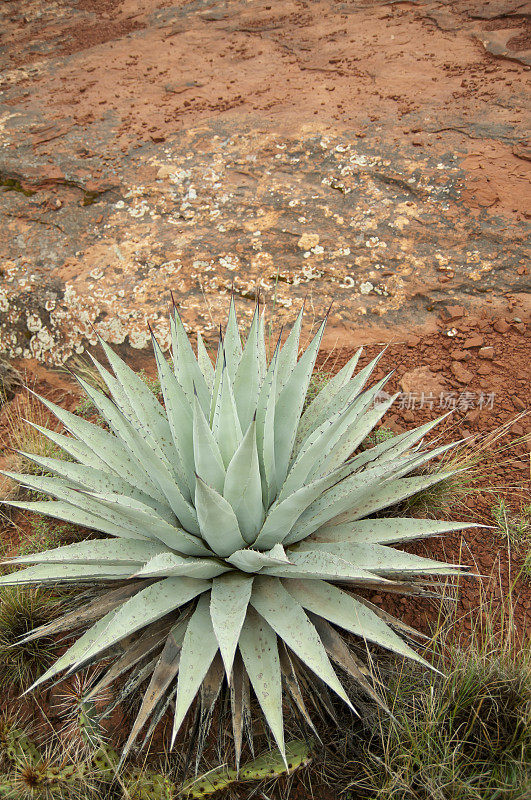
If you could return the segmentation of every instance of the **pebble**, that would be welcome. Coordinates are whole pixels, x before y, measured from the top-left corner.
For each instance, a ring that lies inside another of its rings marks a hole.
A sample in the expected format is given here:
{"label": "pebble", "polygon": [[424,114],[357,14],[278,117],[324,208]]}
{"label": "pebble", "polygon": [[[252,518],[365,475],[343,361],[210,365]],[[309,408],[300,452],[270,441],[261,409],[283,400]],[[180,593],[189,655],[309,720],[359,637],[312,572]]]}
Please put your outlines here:
{"label": "pebble", "polygon": [[481,347],[484,343],[484,337],[478,335],[467,338],[463,344],[463,348],[466,349],[477,347]]}
{"label": "pebble", "polygon": [[451,367],[452,371],[455,376],[460,383],[467,384],[473,379],[474,375],[468,370],[458,361],[453,361]]}
{"label": "pebble", "polygon": [[494,348],[491,346],[487,346],[485,347],[481,347],[478,352],[479,357],[483,359],[492,359],[494,355]]}
{"label": "pebble", "polygon": [[465,310],[463,306],[445,306],[445,310],[448,319],[458,319],[464,316]]}
{"label": "pebble", "polygon": [[470,354],[463,350],[451,350],[450,353],[451,357],[459,361],[467,360],[471,358]]}
{"label": "pebble", "polygon": [[493,328],[499,333],[505,333],[509,330],[509,326],[506,321],[502,318],[500,318],[493,324]]}
{"label": "pebble", "polygon": [[492,369],[491,365],[486,363],[482,364],[481,363],[477,369],[478,374],[483,375],[487,375],[491,373]]}

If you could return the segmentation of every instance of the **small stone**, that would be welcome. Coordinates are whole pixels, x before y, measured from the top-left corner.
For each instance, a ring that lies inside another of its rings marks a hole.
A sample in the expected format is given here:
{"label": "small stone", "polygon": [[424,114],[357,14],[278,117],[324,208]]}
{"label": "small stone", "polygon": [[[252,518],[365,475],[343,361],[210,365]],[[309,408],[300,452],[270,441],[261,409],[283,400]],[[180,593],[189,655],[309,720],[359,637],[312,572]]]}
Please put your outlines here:
{"label": "small stone", "polygon": [[493,327],[497,332],[502,334],[507,332],[509,330],[509,326],[505,320],[506,319],[500,318],[493,324]]}
{"label": "small stone", "polygon": [[491,346],[487,346],[485,347],[481,347],[478,352],[479,357],[483,359],[492,359],[494,355],[494,348]]}
{"label": "small stone", "polygon": [[464,316],[465,310],[463,306],[459,306],[446,306],[445,311],[448,319],[458,319]]}
{"label": "small stone", "polygon": [[319,242],[319,235],[312,233],[304,233],[300,238],[297,243],[298,247],[303,250],[306,251],[310,250],[314,247],[318,246]]}
{"label": "small stone", "polygon": [[160,180],[168,178],[172,173],[176,171],[176,167],[172,165],[162,165],[159,169],[156,175],[156,179]]}
{"label": "small stone", "polygon": [[513,328],[517,331],[522,334],[525,334],[526,330],[526,327],[524,323],[520,322],[516,323],[513,323]]}
{"label": "small stone", "polygon": [[484,363],[479,365],[477,369],[478,374],[483,375],[487,375],[491,373],[492,369],[491,365],[486,363]]}
{"label": "small stone", "polygon": [[465,351],[461,350],[451,350],[450,353],[451,357],[459,361],[467,360],[471,358],[470,354]]}
{"label": "small stone", "polygon": [[479,417],[480,413],[480,409],[476,408],[469,412],[467,416],[467,420],[471,423],[472,423],[476,422]]}
{"label": "small stone", "polygon": [[467,338],[463,344],[463,348],[466,349],[477,347],[481,347],[484,343],[484,339],[481,335],[478,335]]}
{"label": "small stone", "polygon": [[526,410],[526,407],[523,401],[519,398],[515,396],[515,397],[512,398],[515,408],[522,411]]}
{"label": "small stone", "polygon": [[467,384],[471,382],[474,376],[471,372],[464,367],[459,361],[453,361],[451,367],[452,371],[455,376],[460,383]]}
{"label": "small stone", "polygon": [[512,432],[518,436],[523,436],[525,432],[523,426],[519,423],[514,423],[511,428],[511,432]]}

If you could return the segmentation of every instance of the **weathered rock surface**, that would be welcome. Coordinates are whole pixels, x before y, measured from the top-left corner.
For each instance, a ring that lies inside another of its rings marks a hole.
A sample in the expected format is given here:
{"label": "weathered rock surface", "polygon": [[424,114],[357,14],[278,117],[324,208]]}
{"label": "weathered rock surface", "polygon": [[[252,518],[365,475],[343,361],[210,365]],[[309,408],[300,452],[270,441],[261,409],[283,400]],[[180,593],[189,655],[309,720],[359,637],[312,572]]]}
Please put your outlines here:
{"label": "weathered rock surface", "polygon": [[[230,289],[241,295],[242,316],[249,316],[259,293],[283,323],[306,296],[314,315],[321,315],[333,301],[332,324],[348,336],[355,327],[422,325],[443,308],[459,305],[466,309],[502,295],[523,295],[529,289],[526,262],[526,195],[529,164],[523,147],[525,66],[518,61],[493,57],[478,44],[475,32],[498,19],[487,2],[447,2],[442,19],[439,4],[288,2],[275,7],[259,0],[191,3],[137,0],[36,0],[5,4],[0,22],[6,33],[0,53],[0,205],[3,216],[0,267],[0,351],[57,364],[96,340],[94,330],[112,343],[145,347],[148,320],[164,346],[168,342],[167,309],[172,289],[187,325],[213,338]],[[500,1],[498,12],[515,36],[506,40],[517,51],[523,18]]]}

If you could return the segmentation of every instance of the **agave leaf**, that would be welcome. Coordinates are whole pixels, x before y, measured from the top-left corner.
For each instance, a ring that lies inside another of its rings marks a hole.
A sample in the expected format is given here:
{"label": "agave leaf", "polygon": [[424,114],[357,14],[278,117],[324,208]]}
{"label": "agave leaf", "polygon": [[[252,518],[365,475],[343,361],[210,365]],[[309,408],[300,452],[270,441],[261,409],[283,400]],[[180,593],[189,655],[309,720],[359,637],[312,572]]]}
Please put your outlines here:
{"label": "agave leaf", "polygon": [[295,669],[287,648],[283,641],[279,649],[280,664],[284,683],[298,710],[308,726],[309,726],[317,738],[321,741],[317,731],[306,708]]}
{"label": "agave leaf", "polygon": [[[141,465],[126,445],[116,436],[106,432],[99,426],[86,421],[46,399],[35,395],[60,421],[71,434],[91,449],[93,453],[112,469],[116,474],[120,475],[147,493],[159,499],[165,499],[160,489],[146,474]],[[49,438],[53,439],[50,434]]]}
{"label": "agave leaf", "polygon": [[177,687],[175,714],[172,737],[172,747],[183,721],[218,650],[218,645],[210,615],[208,595],[203,595],[199,600],[187,627],[182,647]]}
{"label": "agave leaf", "polygon": [[[323,412],[329,416],[328,407],[331,401],[343,387],[350,382],[356,366],[358,362],[363,349],[361,347],[354,356],[345,364],[343,368],[330,379],[321,389],[317,395],[311,402],[306,409],[301,418],[298,426],[294,449],[297,454],[299,448],[313,430],[320,426],[315,424]],[[359,389],[355,388],[353,393],[357,394]]]}
{"label": "agave leaf", "polygon": [[289,553],[290,563],[286,565],[265,567],[260,574],[286,578],[308,578],[355,582],[360,585],[379,586],[386,582],[381,576],[371,573],[370,568],[360,561],[361,566],[334,553],[318,550],[297,552],[291,549]]}
{"label": "agave leaf", "polygon": [[351,510],[359,499],[364,499],[367,493],[375,492],[374,486],[381,488],[377,491],[383,491],[385,486],[393,483],[393,474],[398,475],[403,470],[408,471],[407,464],[413,465],[414,461],[406,458],[401,458],[394,465],[384,464],[375,466],[360,473],[355,473],[335,482],[328,491],[323,491],[317,499],[311,503],[297,521],[293,529],[284,540],[284,545],[290,545],[307,537],[316,530],[331,520],[344,522],[343,513],[350,515]]}
{"label": "agave leaf", "polygon": [[234,659],[231,680],[229,684],[231,707],[232,726],[234,739],[236,772],[238,772],[240,763],[244,725],[248,724],[250,719],[249,682],[249,678],[244,668],[241,653],[237,651]]}
{"label": "agave leaf", "polygon": [[18,451],[26,458],[41,466],[48,472],[52,472],[66,480],[75,488],[87,489],[93,492],[109,492],[119,493],[137,500],[149,506],[168,522],[175,522],[175,516],[166,502],[162,503],[141,491],[122,478],[110,472],[108,468],[100,469],[59,459],[34,455]]}
{"label": "agave leaf", "polygon": [[249,426],[245,435],[228,466],[224,484],[223,495],[234,511],[244,540],[249,543],[255,540],[265,517],[262,505],[262,488],[256,440],[256,426],[254,420]]}
{"label": "agave leaf", "polygon": [[15,557],[1,563],[10,564],[23,564],[27,563],[36,564],[42,563],[59,564],[64,563],[99,564],[103,562],[108,565],[137,565],[143,563],[164,550],[163,545],[152,541],[125,539],[100,539],[83,541],[33,554]]}
{"label": "agave leaf", "polygon": [[290,580],[284,582],[285,590],[299,603],[309,611],[358,636],[367,641],[371,641],[400,655],[419,662],[426,666],[432,666],[411,648],[384,622],[375,614],[354,598],[340,589],[325,581],[309,580]]}
{"label": "agave leaf", "polygon": [[400,456],[415,445],[440,422],[448,416],[448,413],[439,418],[424,424],[414,429],[392,437],[387,440],[367,449],[356,455],[356,463],[359,469],[365,464],[370,462],[372,465],[387,461],[392,460]]}
{"label": "agave leaf", "polygon": [[71,504],[91,515],[100,517],[121,529],[126,528],[128,537],[135,538],[146,538],[146,531],[132,521],[124,518],[115,508],[105,506],[95,498],[70,487],[66,482],[58,478],[9,472],[5,472],[4,474],[13,479],[18,481],[29,488],[55,496],[59,499]]}
{"label": "agave leaf", "polygon": [[174,306],[174,314],[170,321],[170,329],[172,340],[172,356],[176,378],[184,390],[191,405],[195,393],[197,395],[201,406],[205,414],[209,412],[210,392],[193,350],[181,319]]}
{"label": "agave leaf", "polygon": [[295,600],[293,594],[288,593],[279,579],[256,576],[254,583],[250,603],[284,641],[310,669],[314,672],[352,709],[352,706],[332,667],[321,642],[314,627],[310,622],[300,603]]}
{"label": "agave leaf", "polygon": [[[383,354],[383,351],[355,376],[337,391],[330,399],[325,408],[320,411],[314,418],[305,436],[307,436],[329,418],[333,416],[339,411],[345,408],[362,390],[365,384],[374,370]],[[306,437],[301,436],[297,439],[294,448],[294,453],[296,454],[304,442]]]}
{"label": "agave leaf", "polygon": [[94,647],[96,643],[114,617],[118,613],[119,609],[113,609],[106,614],[77,639],[54,663],[51,667],[42,674],[23,694],[33,691],[36,687],[69,668],[77,663],[82,665],[87,660],[86,656]]}
{"label": "agave leaf", "polygon": [[[82,655],[84,661],[103,652],[124,638],[124,634],[131,635],[137,631],[157,621],[169,613],[179,608],[190,600],[209,589],[210,585],[209,581],[183,577],[170,577],[152,584],[139,592],[116,611],[91,648]],[[78,667],[81,661],[77,660]]]}
{"label": "agave leaf", "polygon": [[[167,639],[168,635],[176,623],[172,620],[163,619],[153,624],[133,642],[128,644],[123,655],[119,657],[96,683],[92,685],[88,693],[83,696],[86,701],[95,698],[102,693],[104,689],[157,649]],[[182,619],[186,618],[183,613]]]}
{"label": "agave leaf", "polygon": [[390,481],[381,487],[366,490],[360,499],[356,501],[350,509],[337,517],[337,522],[343,523],[357,520],[375,513],[384,508],[392,506],[422,491],[455,475],[457,470],[452,471],[443,471],[427,476],[404,477]]}
{"label": "agave leaf", "polygon": [[197,332],[197,357],[198,363],[208,388],[211,393],[214,385],[214,368],[200,332]]}
{"label": "agave leaf", "polygon": [[152,343],[157,365],[158,373],[167,416],[173,442],[179,458],[186,481],[188,494],[183,486],[180,487],[186,498],[190,499],[194,484],[194,457],[192,427],[192,405],[195,395],[190,399],[187,395],[177,379],[154,336],[152,334]]}
{"label": "agave leaf", "polygon": [[310,473],[310,477],[316,477],[321,474],[334,470],[350,456],[373,429],[377,421],[382,417],[395,401],[399,394],[392,395],[387,401],[370,406],[380,389],[390,377],[386,376],[374,387],[359,398],[358,414],[353,415],[353,420],[338,438],[324,458],[320,460],[317,467]]}
{"label": "agave leaf", "polygon": [[350,447],[350,441],[358,438],[357,429],[358,418],[377,392],[377,387],[370,393],[365,393],[358,398],[354,399],[347,408],[341,409],[332,417],[327,419],[308,436],[301,448],[290,470],[279,495],[279,501],[303,485],[306,480],[314,480],[338,467],[353,450],[356,446],[355,442]]}
{"label": "agave leaf", "polygon": [[277,492],[277,484],[275,464],[274,437],[276,394],[278,359],[278,347],[277,347],[266,375],[262,383],[257,403],[256,418],[256,438],[262,484],[262,497],[263,505],[267,509],[273,501]]}
{"label": "agave leaf", "polygon": [[166,551],[155,555],[136,572],[134,577],[156,577],[185,576],[206,579],[210,579],[227,572],[229,568],[221,562],[211,558],[195,558],[183,557],[171,552]]}
{"label": "agave leaf", "polygon": [[242,355],[235,374],[233,388],[238,415],[242,431],[246,431],[255,413],[261,384],[260,363],[259,359],[258,344],[259,311],[257,305]]}
{"label": "agave leaf", "polygon": [[231,385],[233,385],[238,365],[242,356],[242,346],[239,332],[234,299],[232,294],[230,303],[228,319],[224,337],[224,347],[226,362],[226,366],[230,380]]}
{"label": "agave leaf", "polygon": [[306,542],[332,543],[379,544],[387,545],[414,539],[436,536],[449,532],[462,530],[471,527],[482,527],[474,523],[456,523],[426,519],[404,518],[400,517],[390,518],[357,520],[349,523],[325,525],[313,533]]}
{"label": "agave leaf", "polygon": [[278,544],[268,551],[262,552],[248,548],[237,551],[230,556],[227,560],[237,568],[246,572],[253,572],[258,571],[263,567],[289,564],[290,562],[281,544]]}
{"label": "agave leaf", "polygon": [[305,541],[298,545],[296,551],[290,550],[291,561],[297,566],[297,556],[303,553],[319,562],[321,557],[327,558],[331,555],[347,562],[352,566],[362,565],[365,570],[379,574],[392,576],[396,573],[420,573],[427,572],[435,574],[450,574],[457,575],[462,574],[461,569],[456,569],[454,565],[447,563],[425,558],[377,544],[356,544],[351,542],[323,543]]}
{"label": "agave leaf", "polygon": [[124,527],[115,524],[69,503],[61,501],[3,501],[4,505],[7,505],[54,518],[92,529],[114,536],[141,540],[145,541],[144,537]]}
{"label": "agave leaf", "polygon": [[212,427],[216,408],[219,401],[219,394],[221,383],[221,378],[225,362],[225,355],[221,330],[220,329],[217,355],[215,364],[214,379],[210,405],[209,422]]}
{"label": "agave leaf", "polygon": [[167,418],[162,407],[142,380],[136,376],[153,403],[157,406],[157,410],[153,409],[147,409],[142,403],[142,398],[135,408],[136,424],[131,423],[114,401],[102,392],[96,389],[80,376],[76,374],[76,379],[87,395],[113,431],[131,450],[138,459],[139,450],[152,452],[152,457],[159,459],[166,464],[171,464],[175,457],[175,452],[171,439],[170,430]]}
{"label": "agave leaf", "polygon": [[177,623],[170,631],[161,654],[158,660],[143,698],[141,706],[121,754],[120,764],[122,764],[141,730],[155,709],[158,703],[164,695],[177,674],[179,669],[181,649],[188,621],[184,620]]}
{"label": "agave leaf", "polygon": [[218,492],[222,494],[225,481],[225,469],[219,448],[216,440],[202,411],[197,398],[194,398],[193,439],[195,466],[195,471],[204,481]]}
{"label": "agave leaf", "polygon": [[[83,442],[70,436],[63,435],[36,424],[29,420],[24,420],[32,427],[38,431],[69,455],[82,464],[97,469],[108,470],[112,469],[103,459],[96,455],[90,447]],[[27,457],[35,458],[34,454],[27,454],[20,451],[16,451]]]}
{"label": "agave leaf", "polygon": [[145,582],[139,581],[131,581],[123,586],[106,592],[92,601],[63,615],[57,619],[33,629],[30,633],[18,640],[20,644],[40,638],[44,636],[53,635],[57,633],[76,629],[101,617],[114,609],[132,596],[141,588],[145,587]]}
{"label": "agave leaf", "polygon": [[389,715],[391,711],[367,680],[354,656],[342,638],[325,619],[310,613],[310,618],[316,629],[330,658],[349,674],[352,676],[357,683],[371,698],[375,702]]}
{"label": "agave leaf", "polygon": [[100,493],[92,493],[88,496],[95,498],[103,508],[116,511],[120,518],[127,522],[129,527],[150,536],[158,539],[171,548],[192,556],[201,555],[210,555],[209,551],[200,539],[175,525],[171,525],[157,515],[152,509],[136,500],[117,494],[109,493],[104,494]]}
{"label": "agave leaf", "polygon": [[171,438],[168,420],[161,405],[153,393],[139,375],[122,360],[100,336],[99,342],[119,382],[121,391],[125,394],[130,408],[138,420],[149,441],[154,440],[166,458],[171,459],[173,455],[173,448],[169,447]]}
{"label": "agave leaf", "polygon": [[[322,338],[325,323],[323,322],[308,348],[303,354],[281,390],[276,403],[274,440],[275,448],[275,463],[278,484],[283,482],[286,476],[296,435],[297,428],[317,354]],[[279,379],[282,386],[282,357],[283,349],[279,355]]]}
{"label": "agave leaf", "polygon": [[219,647],[228,679],[230,679],[234,659],[241,629],[246,615],[248,604],[252,589],[253,577],[234,572],[215,578],[212,583],[210,610],[213,628]]}
{"label": "agave leaf", "polygon": [[265,336],[265,307],[259,317],[258,332],[258,356],[260,376],[260,382],[262,383],[265,377],[267,370],[267,358]]}
{"label": "agave leaf", "polygon": [[281,676],[276,633],[263,617],[259,616],[253,608],[248,608],[247,615],[240,634],[239,647],[249,679],[280,752],[285,756],[284,734],[282,708],[282,693]]}
{"label": "agave leaf", "polygon": [[116,565],[107,563],[99,564],[76,564],[40,564],[25,569],[0,576],[0,585],[22,585],[30,583],[45,583],[52,584],[70,581],[78,582],[86,580],[116,580],[129,578],[136,567],[141,565],[122,564]]}
{"label": "agave leaf", "polygon": [[89,353],[89,357],[103,379],[115,403],[130,422],[140,430],[141,426],[137,416],[132,408],[125,391],[119,380],[110,373],[93,355]]}
{"label": "agave leaf", "polygon": [[224,675],[224,668],[222,659],[219,652],[217,652],[208,670],[200,688],[201,706],[196,751],[196,774],[198,769],[200,760],[203,753],[206,738],[210,729],[214,707],[222,687]]}
{"label": "agave leaf", "polygon": [[254,543],[254,547],[262,549],[268,549],[280,542],[289,540],[288,534],[298,519],[305,511],[335,480],[333,476],[327,476],[302,487],[285,499],[271,507],[260,532]]}
{"label": "agave leaf", "polygon": [[300,310],[289,334],[282,348],[279,350],[278,361],[277,399],[282,389],[291,377],[297,363],[304,306]]}
{"label": "agave leaf", "polygon": [[145,474],[149,474],[151,478],[162,491],[174,512],[185,527],[193,533],[198,533],[198,528],[193,507],[188,503],[182,493],[185,489],[184,485],[178,486],[176,477],[161,457],[162,453],[158,454],[151,444],[138,433],[110,400],[103,394],[94,390],[86,383],[85,390],[117,436],[121,438],[136,458],[143,466]]}
{"label": "agave leaf", "polygon": [[198,475],[196,485],[196,505],[201,535],[215,553],[222,557],[226,557],[245,546],[245,542],[240,532],[236,516],[230,504],[217,492],[206,484]]}
{"label": "agave leaf", "polygon": [[225,468],[229,464],[242,439],[242,433],[228,370],[224,369],[221,376],[221,381],[217,404],[215,409],[212,430],[217,441]]}

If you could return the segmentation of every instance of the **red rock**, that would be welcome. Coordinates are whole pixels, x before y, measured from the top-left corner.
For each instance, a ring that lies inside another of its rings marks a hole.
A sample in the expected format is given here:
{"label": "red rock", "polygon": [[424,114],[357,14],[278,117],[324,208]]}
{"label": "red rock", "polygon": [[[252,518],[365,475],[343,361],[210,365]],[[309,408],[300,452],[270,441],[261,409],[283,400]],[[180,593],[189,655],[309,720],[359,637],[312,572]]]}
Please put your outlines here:
{"label": "red rock", "polygon": [[500,318],[493,324],[493,328],[498,332],[501,333],[505,333],[509,330],[509,326],[506,321],[502,318]]}
{"label": "red rock", "polygon": [[513,323],[512,327],[520,333],[524,335],[526,331],[526,327],[524,323]]}
{"label": "red rock", "polygon": [[451,357],[459,361],[467,360],[471,358],[470,354],[462,350],[451,350],[450,353]]}
{"label": "red rock", "polygon": [[455,376],[460,383],[467,384],[473,379],[474,375],[468,370],[458,361],[453,361],[451,367],[452,371]]}
{"label": "red rock", "polygon": [[465,349],[477,347],[481,347],[484,343],[484,339],[481,335],[476,335],[466,339],[462,346]]}
{"label": "red rock", "polygon": [[486,363],[482,364],[481,363],[477,369],[478,374],[483,375],[487,375],[491,373],[492,369],[491,365]]}
{"label": "red rock", "polygon": [[452,320],[454,319],[458,319],[464,316],[465,310],[463,306],[459,306],[445,306],[445,310],[447,318]]}
{"label": "red rock", "polygon": [[526,407],[523,401],[518,397],[514,396],[512,399],[514,405],[516,409],[521,410],[526,410]]}
{"label": "red rock", "polygon": [[485,347],[481,347],[479,351],[478,352],[479,357],[485,359],[492,359],[494,355],[494,348],[491,346],[487,346]]}

